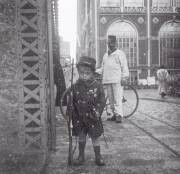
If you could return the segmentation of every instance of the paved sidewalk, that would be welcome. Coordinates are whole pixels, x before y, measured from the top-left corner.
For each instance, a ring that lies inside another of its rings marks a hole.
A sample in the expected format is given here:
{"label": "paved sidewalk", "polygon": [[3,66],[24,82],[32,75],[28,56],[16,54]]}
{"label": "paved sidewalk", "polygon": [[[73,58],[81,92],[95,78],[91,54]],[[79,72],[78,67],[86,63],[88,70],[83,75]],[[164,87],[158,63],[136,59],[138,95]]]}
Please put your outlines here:
{"label": "paved sidewalk", "polygon": [[[71,166],[70,168],[67,164],[68,148],[68,138],[67,125],[62,116],[58,117],[57,124],[57,151],[51,154],[49,159],[49,163],[46,168],[46,173],[42,174],[179,174],[180,172],[180,114],[180,106],[177,104],[157,101],[161,99],[158,95],[156,90],[144,90],[138,90],[140,98],[140,103],[137,111],[133,116],[128,119],[124,120],[122,124],[117,124],[114,122],[110,122],[106,121],[107,116],[104,113],[103,120],[106,140],[108,144],[108,148],[107,148],[103,138],[101,147],[103,156],[107,165],[103,167],[97,167],[94,163],[94,154],[91,142],[89,138],[87,139],[86,154],[86,161],[84,165],[79,167]],[[171,101],[179,101],[179,98],[173,98],[168,96],[166,100]],[[156,120],[151,117],[147,117],[144,113],[148,114],[158,119],[163,119],[164,122]],[[73,157],[77,158],[77,149]],[[141,98],[149,98],[143,100]],[[155,99],[153,100],[147,100],[149,99]]]}

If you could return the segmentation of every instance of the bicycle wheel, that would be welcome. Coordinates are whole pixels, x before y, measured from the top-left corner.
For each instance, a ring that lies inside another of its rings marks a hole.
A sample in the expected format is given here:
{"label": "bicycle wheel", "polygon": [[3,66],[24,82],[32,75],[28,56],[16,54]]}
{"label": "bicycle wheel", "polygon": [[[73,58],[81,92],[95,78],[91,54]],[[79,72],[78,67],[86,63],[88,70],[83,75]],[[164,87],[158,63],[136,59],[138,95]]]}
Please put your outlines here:
{"label": "bicycle wheel", "polygon": [[133,115],[137,109],[137,108],[139,104],[139,97],[137,92],[135,88],[130,85],[123,85],[124,88],[123,93],[123,97],[122,101],[123,105],[123,113],[125,118],[127,118]]}
{"label": "bicycle wheel", "polygon": [[[62,114],[62,116],[66,119],[67,119],[66,116],[66,114],[64,110],[63,109],[63,103],[65,99],[66,96],[67,97],[67,95],[68,91],[69,93],[69,88],[68,88],[63,92],[60,102],[60,110]],[[69,100],[66,98],[66,102]],[[65,105],[65,107],[66,107],[66,106]]]}
{"label": "bicycle wheel", "polygon": [[[123,86],[124,90],[123,91],[123,97],[122,101],[123,105],[123,114],[124,118],[127,118],[133,115],[137,109],[139,102],[139,97],[137,92],[135,88],[130,85],[126,85],[128,84],[124,85]],[[107,97],[106,102],[105,110],[107,115],[111,115],[112,114],[111,111],[109,101]]]}

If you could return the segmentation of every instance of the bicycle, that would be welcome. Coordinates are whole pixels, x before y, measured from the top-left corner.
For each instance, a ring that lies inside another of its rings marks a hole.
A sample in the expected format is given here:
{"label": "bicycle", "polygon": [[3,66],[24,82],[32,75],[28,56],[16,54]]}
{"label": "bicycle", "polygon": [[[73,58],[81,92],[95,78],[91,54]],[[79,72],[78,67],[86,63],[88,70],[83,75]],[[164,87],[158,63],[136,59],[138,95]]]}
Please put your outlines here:
{"label": "bicycle", "polygon": [[[126,118],[127,118],[133,115],[136,111],[139,104],[139,97],[137,91],[132,85],[128,84],[122,84],[123,88],[123,96],[122,100],[123,108],[123,117]],[[105,110],[107,114],[107,115],[111,115],[110,110],[109,112],[110,108],[110,104],[108,100],[109,99],[106,99],[106,103]]]}
{"label": "bicycle", "polygon": [[[127,118],[133,115],[136,111],[139,104],[139,97],[137,91],[132,85],[128,84],[122,84],[123,88],[123,97],[122,101],[123,105],[123,110],[124,118]],[[63,94],[61,99],[61,103],[60,108],[62,115],[65,116],[65,114],[63,110],[62,104],[64,100],[65,95],[66,96],[67,92],[69,92],[70,88],[68,88]],[[106,104],[104,110],[105,111],[107,115],[108,115],[112,114],[110,112],[110,104],[108,98],[106,98]],[[95,79],[100,80],[102,79],[98,79],[97,78]]]}

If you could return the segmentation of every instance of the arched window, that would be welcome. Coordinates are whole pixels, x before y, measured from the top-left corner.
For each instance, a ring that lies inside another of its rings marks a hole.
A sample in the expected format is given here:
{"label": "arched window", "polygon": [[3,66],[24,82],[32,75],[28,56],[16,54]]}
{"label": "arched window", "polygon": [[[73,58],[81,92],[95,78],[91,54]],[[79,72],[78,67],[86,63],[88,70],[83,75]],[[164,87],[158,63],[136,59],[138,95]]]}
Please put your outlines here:
{"label": "arched window", "polygon": [[138,38],[138,34],[136,30],[130,23],[123,21],[118,21],[114,23],[108,28],[107,35],[115,35],[117,38],[117,46],[119,49],[124,51],[126,55],[128,63],[128,66],[130,70],[130,81],[131,83],[135,83],[137,80],[137,70],[134,70],[137,68],[138,64],[138,58],[137,60],[138,54],[138,47],[137,43]]}
{"label": "arched window", "polygon": [[126,54],[128,61],[128,63],[129,67],[133,67],[137,66],[137,33],[135,29],[129,23],[120,21],[115,23],[114,23],[110,26],[108,30],[107,35],[116,35],[117,39],[118,48],[124,51]]}
{"label": "arched window", "polygon": [[180,68],[180,52],[179,54],[180,46],[180,21],[174,21],[166,23],[161,27],[161,28],[159,32],[159,36],[160,52],[160,65],[164,65],[170,68]]}

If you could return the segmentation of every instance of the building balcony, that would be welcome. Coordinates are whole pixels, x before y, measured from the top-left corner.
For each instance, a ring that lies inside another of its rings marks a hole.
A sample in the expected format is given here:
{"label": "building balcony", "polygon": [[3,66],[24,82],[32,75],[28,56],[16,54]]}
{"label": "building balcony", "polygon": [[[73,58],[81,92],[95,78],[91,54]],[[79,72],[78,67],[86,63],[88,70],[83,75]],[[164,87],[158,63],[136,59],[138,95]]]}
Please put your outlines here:
{"label": "building balcony", "polygon": [[146,9],[145,7],[100,7],[99,9],[99,13],[115,13],[113,14],[120,13],[145,13]]}
{"label": "building balcony", "polygon": [[[98,11],[101,14],[106,14],[110,13],[110,14],[114,13],[112,14],[121,13],[145,13],[146,11],[146,7],[100,7]],[[177,7],[151,7],[151,13],[178,13],[179,8]]]}
{"label": "building balcony", "polygon": [[177,13],[179,8],[177,7],[151,7],[151,12],[154,13]]}

